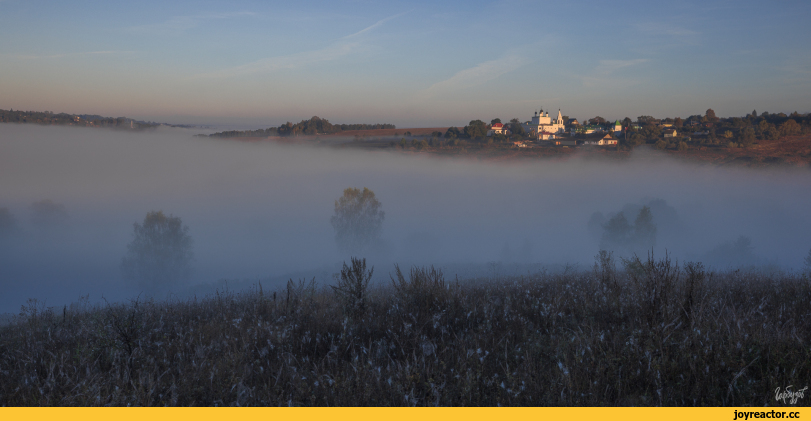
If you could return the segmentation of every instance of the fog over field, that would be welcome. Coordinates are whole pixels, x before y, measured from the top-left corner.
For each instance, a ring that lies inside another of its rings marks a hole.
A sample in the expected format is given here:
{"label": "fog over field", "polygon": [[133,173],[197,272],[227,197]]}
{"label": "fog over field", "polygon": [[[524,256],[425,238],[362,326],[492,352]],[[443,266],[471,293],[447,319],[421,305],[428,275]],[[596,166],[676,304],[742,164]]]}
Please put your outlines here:
{"label": "fog over field", "polygon": [[[751,255],[746,263],[800,270],[811,245],[811,172],[807,169],[747,169],[680,162],[651,151],[637,151],[627,160],[580,159],[503,163],[402,154],[196,138],[191,131],[163,128],[151,133],[128,133],[107,130],[0,124],[0,209],[8,208],[16,227],[0,235],[0,312],[17,312],[29,297],[60,307],[90,293],[90,300],[121,300],[139,295],[137,290],[123,281],[119,267],[134,227],[152,209],[181,217],[194,241],[195,262],[191,284],[210,284],[221,280],[261,279],[265,288],[273,288],[275,280],[313,275],[321,285],[334,282],[330,277],[349,256],[339,254],[330,222],[334,202],[348,186],[373,189],[385,212],[381,247],[366,256],[379,280],[387,279],[394,265],[434,264],[445,268],[447,277],[508,274],[558,268],[568,263],[588,269],[599,249],[598,211],[606,219],[625,208],[634,214],[641,205],[653,203],[653,216],[658,228],[656,254],[669,250],[678,260],[704,260],[722,270],[741,262],[724,258],[718,247],[744,236],[751,240]],[[32,204],[50,200],[57,211],[41,214]],[[636,215],[625,214],[632,224]]]}

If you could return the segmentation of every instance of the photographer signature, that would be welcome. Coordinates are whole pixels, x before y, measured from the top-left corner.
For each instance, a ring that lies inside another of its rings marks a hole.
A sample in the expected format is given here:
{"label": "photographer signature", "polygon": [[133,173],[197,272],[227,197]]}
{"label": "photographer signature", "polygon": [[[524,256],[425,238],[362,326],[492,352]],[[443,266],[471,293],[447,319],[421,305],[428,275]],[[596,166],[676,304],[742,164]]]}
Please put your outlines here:
{"label": "photographer signature", "polygon": [[775,398],[777,401],[781,401],[785,404],[787,399],[789,404],[796,404],[797,400],[804,397],[804,393],[808,388],[808,386],[805,387],[796,391],[791,390],[794,385],[789,385],[782,393],[779,386],[775,391]]}

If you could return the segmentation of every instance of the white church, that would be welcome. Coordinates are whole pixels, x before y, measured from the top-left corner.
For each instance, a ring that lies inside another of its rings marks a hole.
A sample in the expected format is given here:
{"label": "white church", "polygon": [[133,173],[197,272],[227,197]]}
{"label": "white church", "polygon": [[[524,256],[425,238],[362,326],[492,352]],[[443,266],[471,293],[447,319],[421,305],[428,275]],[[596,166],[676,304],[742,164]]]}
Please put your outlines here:
{"label": "white church", "polygon": [[555,134],[565,132],[565,124],[560,109],[556,118],[553,121],[548,112],[544,112],[541,108],[541,112],[536,112],[531,121],[523,123],[525,131],[538,140],[542,140],[553,139]]}

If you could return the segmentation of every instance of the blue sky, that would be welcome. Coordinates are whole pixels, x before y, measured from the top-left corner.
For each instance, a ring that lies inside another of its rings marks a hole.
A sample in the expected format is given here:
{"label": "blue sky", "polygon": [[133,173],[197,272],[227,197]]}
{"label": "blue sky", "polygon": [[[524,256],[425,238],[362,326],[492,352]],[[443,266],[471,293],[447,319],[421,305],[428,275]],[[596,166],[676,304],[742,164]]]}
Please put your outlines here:
{"label": "blue sky", "polygon": [[318,115],[333,122],[388,122],[403,127],[464,125],[472,119],[513,118],[528,119],[540,106],[579,118],[601,116],[611,119],[644,115],[684,117],[713,108],[720,116],[743,115],[753,110],[775,112],[811,112],[811,24],[811,1],[617,2],[573,1],[561,2],[428,2],[308,1],[286,2],[217,1],[127,2],[0,0],[0,108],[126,116],[166,122],[268,126]]}

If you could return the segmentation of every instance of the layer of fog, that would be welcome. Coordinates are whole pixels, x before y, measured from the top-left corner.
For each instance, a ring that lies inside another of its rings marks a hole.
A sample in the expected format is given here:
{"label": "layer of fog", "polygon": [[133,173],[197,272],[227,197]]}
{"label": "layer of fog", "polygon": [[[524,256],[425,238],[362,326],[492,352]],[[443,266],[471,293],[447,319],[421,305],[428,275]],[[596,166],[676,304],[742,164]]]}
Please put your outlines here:
{"label": "layer of fog", "polygon": [[[278,279],[313,275],[321,285],[334,282],[330,277],[348,257],[338,253],[330,220],[334,202],[346,187],[370,187],[386,211],[382,237],[384,245],[367,256],[379,279],[386,279],[394,265],[433,264],[444,267],[448,277],[520,273],[572,263],[589,268],[599,249],[599,234],[588,226],[595,212],[609,216],[624,209],[630,213],[656,199],[674,212],[662,215],[655,250],[660,256],[666,249],[680,260],[699,260],[721,245],[747,236],[758,262],[799,270],[810,247],[811,172],[806,169],[763,169],[723,168],[679,162],[651,152],[637,152],[628,160],[602,161],[576,158],[565,161],[541,160],[517,163],[496,163],[405,154],[221,140],[193,137],[190,131],[166,128],[142,134],[106,130],[0,124],[0,208],[7,208],[17,224],[13,233],[3,236],[0,253],[0,312],[16,311],[31,297],[57,307],[90,293],[91,299],[123,300],[139,292],[122,280],[119,266],[136,223],[151,209],[181,217],[195,243],[194,284],[212,284],[219,280]],[[62,216],[37,220],[35,203],[62,206]]]}

